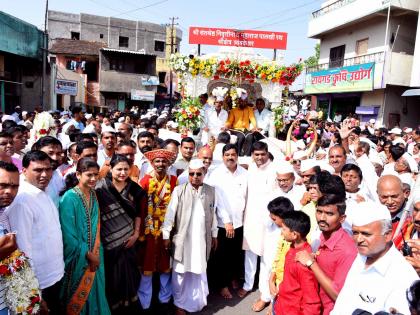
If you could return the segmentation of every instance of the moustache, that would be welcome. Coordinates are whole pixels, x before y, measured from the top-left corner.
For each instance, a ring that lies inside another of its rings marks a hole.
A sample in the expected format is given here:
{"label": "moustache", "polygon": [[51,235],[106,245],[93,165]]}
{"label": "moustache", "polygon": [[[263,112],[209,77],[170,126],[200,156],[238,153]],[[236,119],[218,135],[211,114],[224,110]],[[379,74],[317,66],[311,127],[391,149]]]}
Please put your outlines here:
{"label": "moustache", "polygon": [[153,149],[149,146],[145,146],[140,149],[141,153],[145,153],[150,151]]}
{"label": "moustache", "polygon": [[322,223],[326,225],[326,226],[330,226],[329,225],[326,221],[319,221],[318,224],[321,224]]}
{"label": "moustache", "polygon": [[420,225],[420,221],[414,221],[414,224]]}

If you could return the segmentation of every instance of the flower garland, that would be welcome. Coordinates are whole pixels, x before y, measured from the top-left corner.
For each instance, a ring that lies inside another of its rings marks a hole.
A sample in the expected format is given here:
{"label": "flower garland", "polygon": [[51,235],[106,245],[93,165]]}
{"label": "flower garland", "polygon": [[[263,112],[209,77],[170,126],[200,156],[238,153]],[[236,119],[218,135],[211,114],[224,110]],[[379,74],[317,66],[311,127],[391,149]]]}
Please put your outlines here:
{"label": "flower garland", "polygon": [[232,85],[229,91],[229,94],[231,98],[232,104],[232,108],[236,108],[237,106],[238,95],[236,90],[236,86],[234,85]]}
{"label": "flower garland", "polygon": [[[154,177],[150,178],[148,188],[148,214],[145,219],[145,235],[151,234],[156,238],[161,235],[161,227],[165,217],[166,211],[170,201],[171,195],[171,187],[169,177],[165,175],[165,178],[161,181],[160,181]],[[159,195],[162,189],[166,189],[162,199],[160,199]]]}
{"label": "flower garland", "polygon": [[43,112],[36,114],[33,125],[33,128],[35,132],[35,140],[48,135],[55,136],[54,124],[54,120],[52,116],[47,112]]}
{"label": "flower garland", "polygon": [[271,109],[274,115],[274,125],[277,131],[278,130],[282,130],[284,126],[285,118],[284,120],[285,111],[284,106],[281,104],[276,105],[278,106],[272,106]]}
{"label": "flower garland", "polygon": [[264,83],[272,82],[287,86],[292,84],[303,69],[303,64],[300,59],[297,63],[288,67],[279,65],[275,62],[265,62],[261,64],[254,61],[246,60],[242,61],[229,59],[218,60],[214,58],[207,59],[195,56],[190,57],[177,54],[173,54],[170,58],[170,64],[173,70],[183,77],[183,74],[190,74],[194,76],[200,75],[210,79],[212,77],[216,80],[223,78],[239,81],[246,81],[253,84],[257,80]]}
{"label": "flower garland", "polygon": [[201,110],[202,106],[198,98],[185,97],[179,105],[178,110],[174,112],[175,119],[181,129],[192,130],[199,128],[202,120],[201,114]]}
{"label": "flower garland", "polygon": [[30,266],[28,257],[23,252],[16,250],[7,258],[0,262],[0,279],[5,288],[5,301],[7,306],[12,314],[20,314],[24,315],[29,314],[35,314],[39,312],[41,299],[40,298],[39,284]]}

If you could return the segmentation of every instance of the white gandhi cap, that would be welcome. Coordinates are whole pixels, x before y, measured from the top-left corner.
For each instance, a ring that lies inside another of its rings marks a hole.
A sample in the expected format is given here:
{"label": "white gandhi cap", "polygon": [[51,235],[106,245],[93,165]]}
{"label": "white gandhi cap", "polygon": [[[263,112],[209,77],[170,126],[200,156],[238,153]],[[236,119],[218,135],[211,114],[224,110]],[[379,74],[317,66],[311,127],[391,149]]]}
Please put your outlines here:
{"label": "white gandhi cap", "polygon": [[302,160],[300,170],[301,172],[305,172],[309,170],[318,165],[318,162],[316,160],[312,159],[308,159],[306,160]]}
{"label": "white gandhi cap", "polygon": [[195,159],[191,160],[188,167],[193,170],[198,169],[204,168],[204,164],[203,164],[202,160],[198,159]]}
{"label": "white gandhi cap", "polygon": [[352,214],[352,219],[353,217],[352,224],[355,226],[363,226],[371,223],[376,221],[387,220],[391,221],[391,216],[389,211],[387,207],[377,202],[369,201],[364,202],[356,203],[351,203],[350,209]]}
{"label": "white gandhi cap", "polygon": [[275,168],[277,174],[283,174],[294,173],[294,171],[293,167],[290,163],[285,161],[278,162]]}

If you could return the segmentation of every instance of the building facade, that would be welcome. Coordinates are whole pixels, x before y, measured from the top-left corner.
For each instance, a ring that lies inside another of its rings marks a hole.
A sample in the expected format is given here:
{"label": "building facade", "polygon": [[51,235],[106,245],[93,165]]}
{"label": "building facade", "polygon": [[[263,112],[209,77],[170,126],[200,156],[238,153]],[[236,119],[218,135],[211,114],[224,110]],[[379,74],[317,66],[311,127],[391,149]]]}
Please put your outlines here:
{"label": "building facade", "polygon": [[15,106],[20,105],[25,111],[32,110],[43,103],[42,96],[42,60],[43,32],[37,29],[37,27],[0,11],[0,98],[1,112],[12,113]]}
{"label": "building facade", "polygon": [[[76,43],[76,41],[100,45],[97,54],[97,78],[91,80],[87,79],[85,86],[86,93],[85,100],[86,105],[98,108],[117,109],[123,109],[127,106],[147,106],[153,102],[158,86],[164,82],[165,70],[164,64],[168,57],[166,53],[167,45],[167,26],[140,21],[136,21],[85,14],[73,14],[62,12],[48,11],[48,28],[50,40],[50,48],[54,47],[55,43],[64,41]],[[174,41],[176,50],[180,46],[182,33],[178,30]],[[77,59],[74,55],[63,54],[67,59],[72,58],[77,62],[82,62],[83,56]],[[161,67],[157,69],[157,59]]]}
{"label": "building facade", "polygon": [[308,37],[320,40],[320,58],[318,66],[307,69],[305,80],[305,93],[317,96],[318,106],[332,118],[337,112],[344,116],[351,113],[357,113],[364,122],[372,118],[377,119],[378,125],[392,126],[416,126],[420,120],[420,107],[419,99],[401,97],[404,91],[411,87],[419,86],[418,74],[420,70],[416,66],[420,61],[414,52],[420,50],[420,43],[417,39],[416,33],[418,29],[420,0],[330,0],[323,3],[320,9],[312,13],[308,29]]}

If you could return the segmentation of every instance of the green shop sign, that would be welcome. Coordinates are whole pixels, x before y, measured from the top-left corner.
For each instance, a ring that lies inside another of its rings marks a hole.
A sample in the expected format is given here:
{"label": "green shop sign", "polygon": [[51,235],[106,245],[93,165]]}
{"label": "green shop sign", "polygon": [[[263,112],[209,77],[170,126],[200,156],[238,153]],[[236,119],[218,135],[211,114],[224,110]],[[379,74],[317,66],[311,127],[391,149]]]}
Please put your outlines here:
{"label": "green shop sign", "polygon": [[373,90],[374,69],[375,63],[365,63],[367,64],[362,64],[350,66],[319,71],[307,74],[305,80],[305,86],[304,90],[305,94],[335,93],[361,91],[369,91]]}

